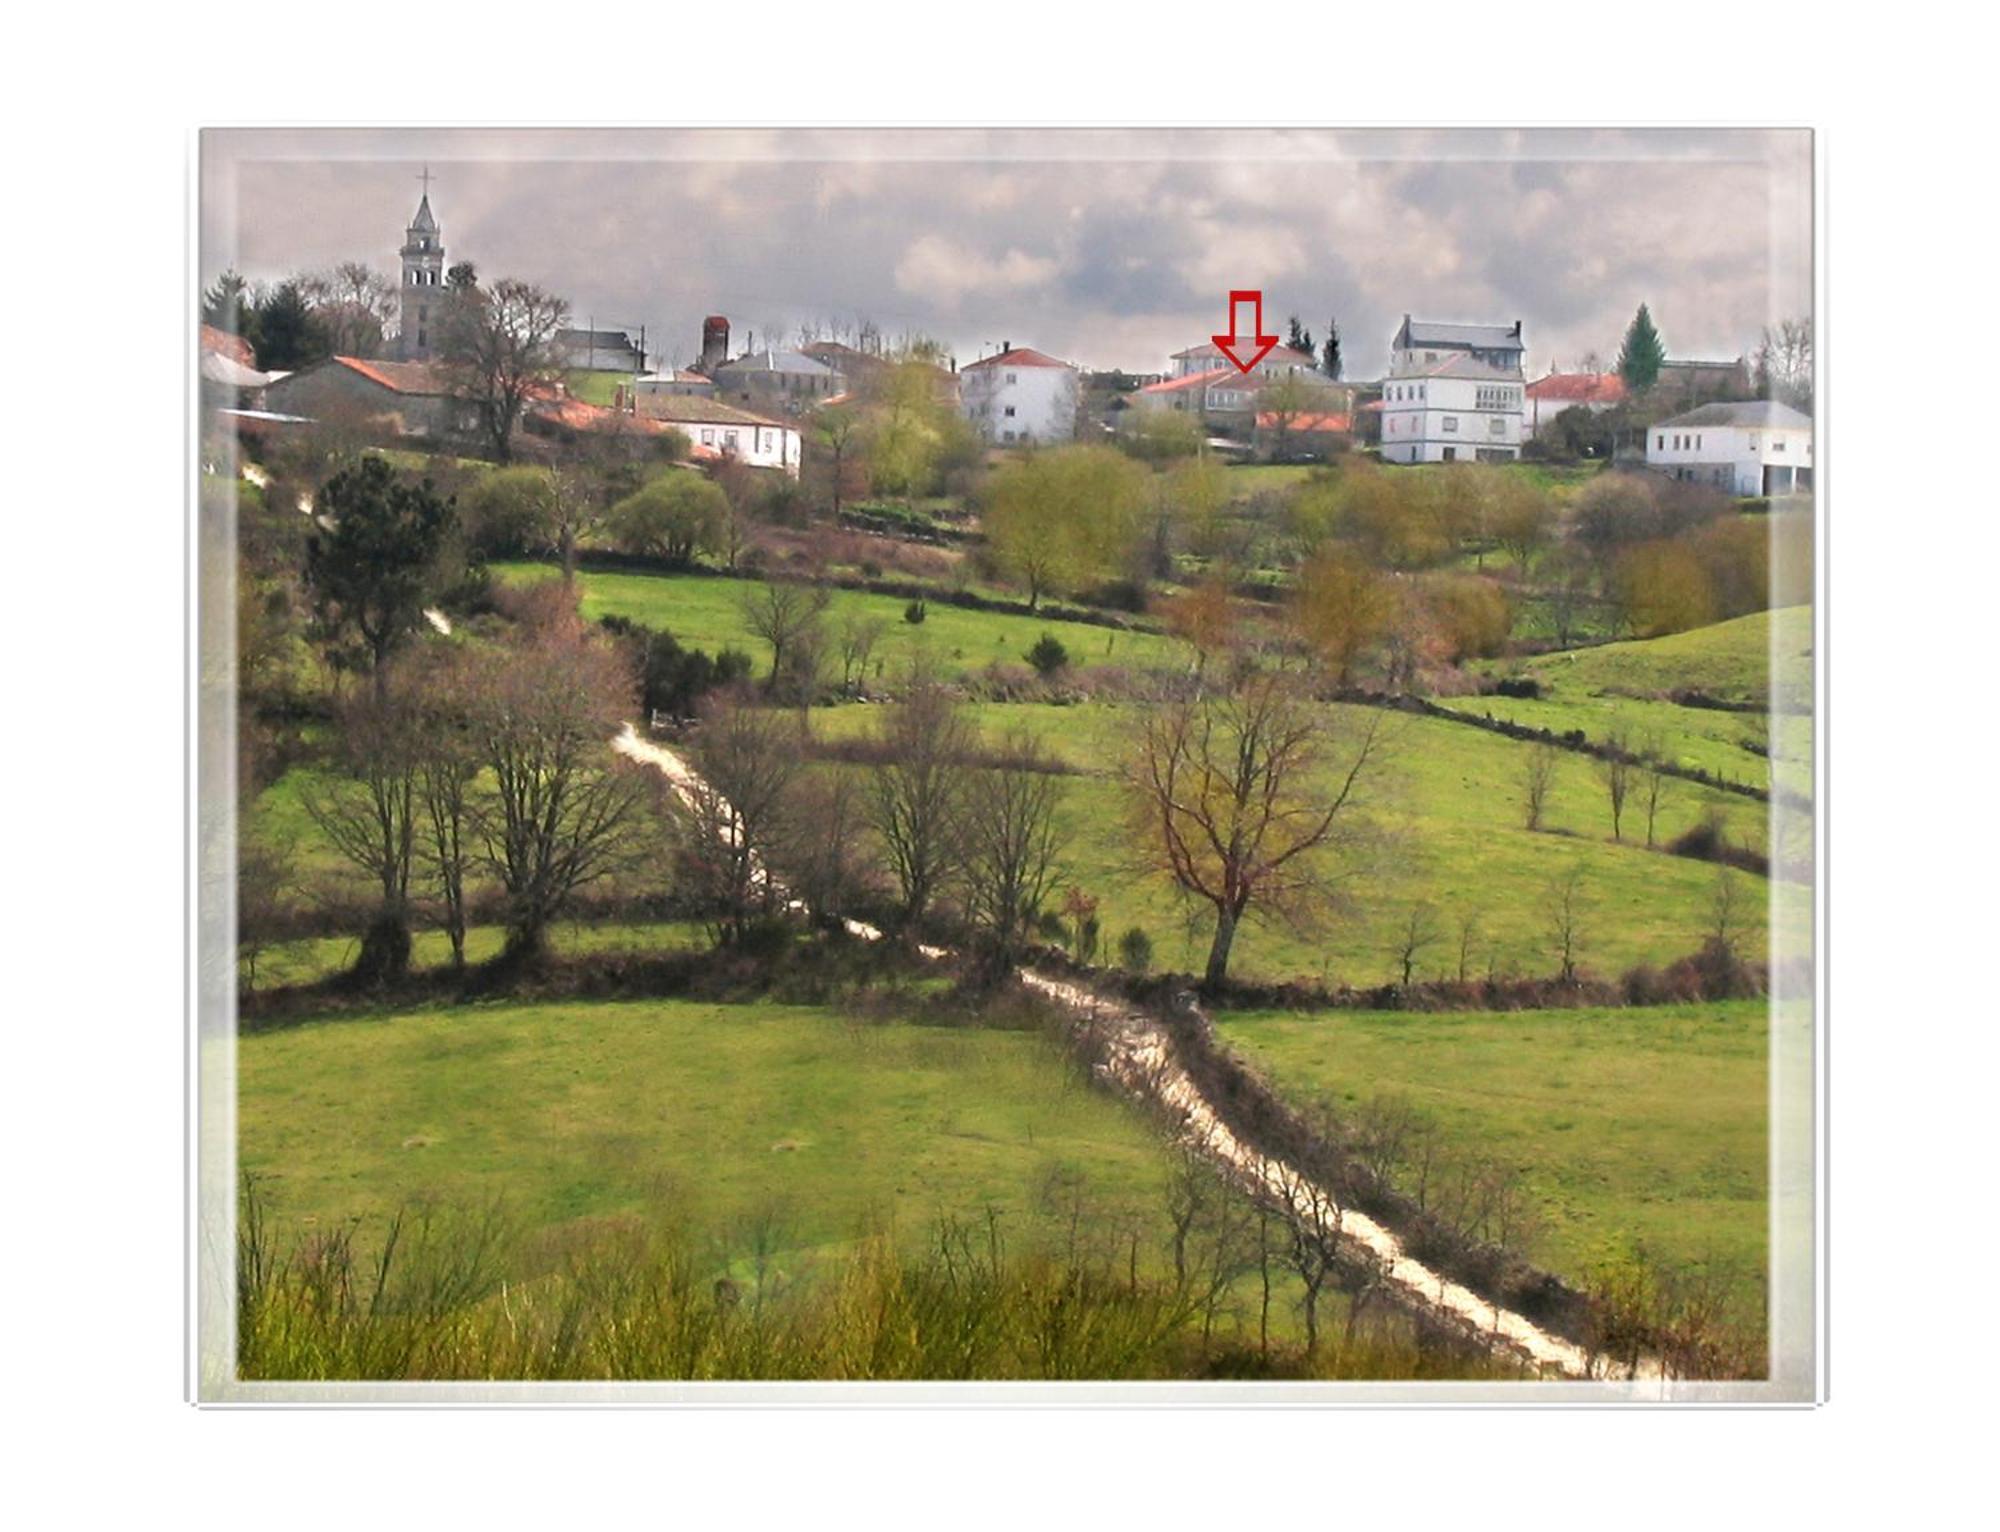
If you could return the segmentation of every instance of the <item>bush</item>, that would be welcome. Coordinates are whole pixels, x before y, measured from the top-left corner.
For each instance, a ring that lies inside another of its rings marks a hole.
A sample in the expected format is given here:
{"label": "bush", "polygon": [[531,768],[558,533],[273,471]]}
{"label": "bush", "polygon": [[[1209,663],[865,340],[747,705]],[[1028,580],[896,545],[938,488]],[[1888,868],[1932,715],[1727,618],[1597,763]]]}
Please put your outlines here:
{"label": "bush", "polygon": [[1151,968],[1154,954],[1153,944],[1149,935],[1143,928],[1133,927],[1123,933],[1119,941],[1119,955],[1122,966],[1134,972],[1145,973]]}
{"label": "bush", "polygon": [[911,601],[906,607],[903,615],[905,622],[914,625],[920,625],[926,620],[927,610],[925,601],[920,598]]}
{"label": "bush", "polygon": [[1066,668],[1070,662],[1070,657],[1065,646],[1051,634],[1044,633],[1026,654],[1027,661],[1042,678],[1047,678]]}
{"label": "bush", "polygon": [[1495,694],[1505,697],[1537,701],[1542,695],[1542,686],[1539,680],[1533,677],[1511,677],[1498,680],[1494,687]]}

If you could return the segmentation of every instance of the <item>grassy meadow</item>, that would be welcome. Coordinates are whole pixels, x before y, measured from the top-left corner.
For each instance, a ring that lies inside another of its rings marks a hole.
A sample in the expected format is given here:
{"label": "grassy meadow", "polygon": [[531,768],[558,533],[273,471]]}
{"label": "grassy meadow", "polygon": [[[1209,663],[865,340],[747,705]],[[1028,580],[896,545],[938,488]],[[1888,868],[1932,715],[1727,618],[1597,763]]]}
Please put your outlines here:
{"label": "grassy meadow", "polygon": [[[832,590],[829,621],[835,630],[848,617],[875,617],[885,625],[873,661],[882,677],[898,677],[922,658],[947,676],[964,676],[996,662],[1018,665],[1043,633],[1052,633],[1064,643],[1076,665],[1156,666],[1177,659],[1182,646],[1163,635],[955,607],[943,600],[928,601],[923,624],[906,622],[904,599],[862,592]],[[585,617],[617,616],[671,632],[681,644],[713,652],[728,646],[750,654],[761,670],[768,667],[768,650],[747,626],[740,604],[753,582],[699,575],[660,575],[585,570],[579,576]],[[512,561],[491,566],[498,579],[524,581],[553,577],[552,566]]]}
{"label": "grassy meadow", "polygon": [[[1538,1226],[1526,1244],[1527,1254],[1558,1274],[1582,1283],[1598,1263],[1637,1249],[1710,1268],[1731,1284],[1740,1317],[1759,1318],[1767,1256],[1767,1133],[1769,1010],[1761,1000],[1607,1010],[1444,1014],[1330,1012],[1318,1014],[1226,1013],[1218,1018],[1220,1035],[1284,1094],[1347,1114],[1378,1097],[1403,1101],[1434,1123],[1444,1156],[1517,1167],[1524,1178]],[[1778,1024],[1804,1028],[1810,1018],[1798,1009],[1781,1015]]]}

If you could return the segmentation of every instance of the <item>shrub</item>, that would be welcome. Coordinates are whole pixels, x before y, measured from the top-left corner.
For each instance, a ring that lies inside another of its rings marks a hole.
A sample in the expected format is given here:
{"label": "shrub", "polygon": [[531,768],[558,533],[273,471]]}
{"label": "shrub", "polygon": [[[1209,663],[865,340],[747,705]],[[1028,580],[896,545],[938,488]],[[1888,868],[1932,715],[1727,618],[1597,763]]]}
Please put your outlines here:
{"label": "shrub", "polygon": [[1119,955],[1122,966],[1135,972],[1146,973],[1152,966],[1154,952],[1152,940],[1144,928],[1132,927],[1124,932],[1119,941]]}
{"label": "shrub", "polygon": [[905,622],[914,625],[920,625],[926,620],[927,610],[925,601],[920,598],[911,601],[906,607],[903,615]]}
{"label": "shrub", "polygon": [[1071,660],[1064,645],[1051,634],[1044,633],[1026,654],[1027,661],[1041,677],[1047,678],[1066,668]]}
{"label": "shrub", "polygon": [[1500,696],[1519,699],[1534,700],[1539,699],[1543,693],[1540,681],[1533,677],[1510,677],[1498,680],[1493,690]]}

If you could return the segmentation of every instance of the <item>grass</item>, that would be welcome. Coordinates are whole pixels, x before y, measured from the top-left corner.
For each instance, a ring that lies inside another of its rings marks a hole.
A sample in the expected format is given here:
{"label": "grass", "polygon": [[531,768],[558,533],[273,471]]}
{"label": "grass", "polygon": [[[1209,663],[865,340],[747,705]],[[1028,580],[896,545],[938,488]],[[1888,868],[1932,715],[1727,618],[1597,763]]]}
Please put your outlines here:
{"label": "grass", "polygon": [[[994,661],[1018,665],[1043,632],[1056,634],[1079,664],[1154,666],[1174,660],[1181,646],[1165,636],[954,607],[944,600],[929,601],[922,625],[904,621],[905,599],[837,589],[831,593],[830,621],[836,626],[849,615],[872,615],[887,624],[873,658],[881,674],[894,676],[923,656],[949,676],[979,671]],[[768,651],[749,629],[739,604],[754,582],[699,575],[654,575],[591,571],[579,575],[586,618],[615,615],[669,631],[683,644],[712,652],[728,646],[750,653],[761,669],[768,665]],[[553,577],[551,567],[532,563],[502,563],[492,566],[497,577],[513,582]]]}
{"label": "grass", "polygon": [[[1541,1220],[1528,1254],[1560,1275],[1583,1282],[1599,1261],[1637,1247],[1733,1275],[1741,1315],[1760,1316],[1767,1257],[1767,1127],[1769,1015],[1762,1001],[1629,1010],[1445,1014],[1334,1012],[1314,1015],[1231,1012],[1219,1018],[1220,1034],[1284,1093],[1350,1112],[1377,1097],[1400,1098],[1434,1121],[1443,1150],[1471,1161],[1519,1167]],[[1809,1026],[1801,1010],[1782,1014],[1779,1025]]]}
{"label": "grass", "polygon": [[602,407],[609,407],[613,404],[618,388],[632,386],[633,375],[627,372],[599,370],[576,370],[565,373],[565,385],[571,396],[586,403]]}
{"label": "grass", "polygon": [[1104,1231],[1161,1218],[1167,1158],[1143,1121],[1089,1088],[1049,1042],[1030,1032],[850,1021],[824,1008],[780,1006],[661,1002],[489,1005],[327,1021],[239,1041],[239,1160],[267,1186],[276,1223],[292,1230],[357,1223],[362,1238],[378,1237],[393,1213],[418,1204],[475,1209],[499,1200],[520,1229],[575,1232],[635,1214],[664,1215],[727,1239],[756,1225],[797,1260],[816,1248],[847,1245],[869,1226],[923,1231],[940,1213],[982,1222],[991,1207],[1015,1241],[1059,1224],[1071,1195],[1087,1191]]}
{"label": "grass", "polygon": [[1505,668],[1542,680],[1552,696],[1566,698],[1608,692],[1647,698],[1677,690],[1697,690],[1723,700],[1765,704],[1794,712],[1811,708],[1813,661],[1812,609],[1806,605],[1758,613],[1656,639],[1623,641],[1589,649],[1548,655]]}
{"label": "grass", "polygon": [[[608,923],[562,922],[551,931],[551,946],[559,957],[696,950],[709,944],[707,928],[697,922],[627,922]],[[317,982],[349,968],[359,952],[359,935],[338,935],[275,943],[258,954],[255,965],[256,985],[260,989]],[[412,970],[443,968],[450,962],[450,941],[443,930],[420,929],[413,932],[411,960]],[[466,933],[466,960],[476,965],[500,954],[505,931],[497,925],[470,926]],[[250,965],[239,957],[239,981],[247,981]]]}
{"label": "grass", "polygon": [[[1396,936],[1413,903],[1433,904],[1449,934],[1416,963],[1420,978],[1456,973],[1456,912],[1476,911],[1481,929],[1471,957],[1474,972],[1553,974],[1543,910],[1548,882],[1574,865],[1584,868],[1586,909],[1582,958],[1587,968],[1610,977],[1641,961],[1661,965],[1697,950],[1706,933],[1717,872],[1713,866],[1644,849],[1644,818],[1628,803],[1624,844],[1613,844],[1605,794],[1585,756],[1564,757],[1541,833],[1524,830],[1519,802],[1526,745],[1447,721],[1389,714],[1388,756],[1369,811],[1386,836],[1367,873],[1350,885],[1350,907],[1313,938],[1277,926],[1251,925],[1239,934],[1231,970],[1242,978],[1382,984],[1397,974]],[[1137,709],[1107,704],[1062,707],[990,704],[972,710],[989,738],[1018,727],[1040,736],[1057,755],[1085,773],[1070,779],[1064,811],[1071,837],[1068,861],[1074,882],[1100,899],[1099,916],[1107,941],[1138,924],[1152,936],[1160,966],[1197,972],[1206,956],[1211,916],[1200,912],[1192,928],[1165,879],[1132,871],[1119,788],[1110,774],[1137,728]],[[1719,808],[1732,834],[1758,847],[1765,843],[1763,804],[1677,781],[1661,810],[1657,837],[1664,843]],[[835,709],[815,713],[815,726],[831,735],[869,728],[869,709]],[[1734,872],[1749,891],[1753,921],[1762,907],[1763,880]],[[1762,950],[1761,920],[1746,945]],[[1355,721],[1363,710],[1339,708]]]}

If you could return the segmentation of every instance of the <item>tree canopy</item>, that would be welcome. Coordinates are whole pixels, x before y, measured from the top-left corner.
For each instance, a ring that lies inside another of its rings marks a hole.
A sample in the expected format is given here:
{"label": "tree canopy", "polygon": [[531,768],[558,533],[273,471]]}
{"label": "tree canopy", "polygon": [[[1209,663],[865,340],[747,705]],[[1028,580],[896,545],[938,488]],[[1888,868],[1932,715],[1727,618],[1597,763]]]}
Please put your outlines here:
{"label": "tree canopy", "polygon": [[1626,331],[1617,362],[1617,371],[1628,387],[1636,392],[1651,387],[1657,380],[1666,356],[1663,342],[1653,322],[1646,304],[1642,303]]}

